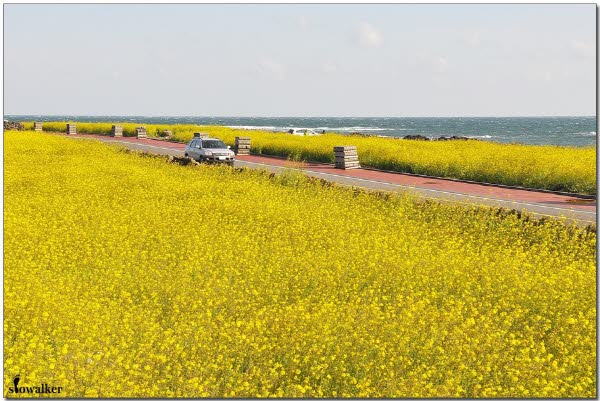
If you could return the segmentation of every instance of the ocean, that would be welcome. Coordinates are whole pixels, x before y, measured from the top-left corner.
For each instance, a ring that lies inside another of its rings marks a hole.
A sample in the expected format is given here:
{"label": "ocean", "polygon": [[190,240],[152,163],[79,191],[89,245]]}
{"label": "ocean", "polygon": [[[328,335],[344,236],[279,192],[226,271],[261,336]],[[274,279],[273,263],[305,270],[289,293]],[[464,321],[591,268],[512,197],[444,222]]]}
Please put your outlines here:
{"label": "ocean", "polygon": [[274,131],[286,131],[290,128],[303,128],[322,129],[327,132],[352,133],[398,137],[409,135],[421,135],[433,138],[444,136],[464,136],[481,140],[508,143],[537,144],[568,146],[588,146],[596,144],[597,125],[595,116],[585,117],[429,117],[409,118],[387,117],[209,117],[155,117],[133,116],[76,116],[60,115],[50,116],[28,115],[7,115],[3,118],[12,121],[64,121],[68,120],[83,122],[131,122],[153,124],[184,124],[217,125],[246,129],[258,129]]}

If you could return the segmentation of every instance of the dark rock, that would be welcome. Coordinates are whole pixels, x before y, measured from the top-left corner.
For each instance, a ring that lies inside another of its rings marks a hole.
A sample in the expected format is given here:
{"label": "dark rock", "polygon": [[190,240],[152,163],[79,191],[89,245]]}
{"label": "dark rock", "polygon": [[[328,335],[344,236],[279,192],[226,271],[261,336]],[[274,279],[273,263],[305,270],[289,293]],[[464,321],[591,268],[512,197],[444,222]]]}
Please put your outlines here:
{"label": "dark rock", "polygon": [[462,136],[457,136],[445,137],[444,136],[437,138],[438,141],[457,140],[477,140],[475,139]]}
{"label": "dark rock", "polygon": [[429,138],[422,135],[406,135],[408,136],[404,136],[403,139],[414,140],[427,141],[431,140]]}

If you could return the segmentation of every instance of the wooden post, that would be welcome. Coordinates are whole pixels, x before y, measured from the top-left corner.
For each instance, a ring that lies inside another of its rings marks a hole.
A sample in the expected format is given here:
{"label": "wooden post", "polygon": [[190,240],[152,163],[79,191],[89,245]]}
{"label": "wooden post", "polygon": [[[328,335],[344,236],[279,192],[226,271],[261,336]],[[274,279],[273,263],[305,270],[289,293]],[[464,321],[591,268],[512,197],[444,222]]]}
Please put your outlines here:
{"label": "wooden post", "polygon": [[40,131],[44,130],[42,128],[42,122],[35,122],[34,121],[33,126],[34,131]]}
{"label": "wooden post", "polygon": [[76,124],[68,124],[70,123],[66,124],[66,133],[71,135],[72,134],[77,134],[77,131]]}
{"label": "wooden post", "polygon": [[249,137],[235,137],[235,146],[234,150],[237,155],[248,155],[250,154],[251,144],[251,138]]}
{"label": "wooden post", "polygon": [[112,125],[111,134],[112,137],[122,137],[123,135],[123,127],[121,126],[116,125]]}
{"label": "wooden post", "polygon": [[342,169],[355,169],[360,167],[356,146],[334,146],[335,162],[335,168]]}
{"label": "wooden post", "polygon": [[147,134],[146,129],[145,127],[137,127],[136,130],[137,137],[138,139],[147,138]]}

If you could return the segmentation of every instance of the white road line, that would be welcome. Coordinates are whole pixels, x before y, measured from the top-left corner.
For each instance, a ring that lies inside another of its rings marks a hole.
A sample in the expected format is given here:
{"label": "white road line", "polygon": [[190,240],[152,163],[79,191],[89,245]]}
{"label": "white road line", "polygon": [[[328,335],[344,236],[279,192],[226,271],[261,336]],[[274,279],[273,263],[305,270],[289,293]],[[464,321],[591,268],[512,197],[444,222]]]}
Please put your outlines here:
{"label": "white road line", "polygon": [[336,174],[319,172],[307,169],[306,170],[289,167],[271,165],[262,163],[239,160],[245,163],[280,168],[301,171],[308,171],[315,174],[344,178],[351,180],[361,181],[387,185],[410,189],[414,189],[420,191],[427,191],[444,194],[448,194],[461,196],[491,201],[496,201],[515,204],[552,209],[562,211],[575,211],[579,213],[583,213],[595,215],[595,212],[549,206],[536,203],[530,203],[505,199],[473,195],[457,192],[432,189],[414,186],[391,183],[383,181],[367,179]]}
{"label": "white road line", "polygon": [[[148,147],[153,148],[167,150],[179,151],[183,152],[184,151],[183,147],[182,149],[172,148],[163,147],[152,145],[145,144],[126,141],[110,140],[104,140],[100,139],[100,141],[106,142],[109,143],[128,144],[132,144],[138,146]],[[97,138],[93,138],[91,139],[95,139]]]}
{"label": "white road line", "polygon": [[[439,198],[431,197],[423,195],[419,195],[420,199],[421,198],[438,201],[446,201],[466,206],[485,207],[494,207],[493,205],[481,203],[463,202],[455,199],[447,198]],[[572,220],[584,223],[595,223],[595,219],[593,220],[586,220],[580,219],[566,215],[551,215],[523,209],[524,212],[538,216],[542,216],[549,217],[556,219],[563,219]],[[378,189],[377,191],[387,192],[388,193],[397,194],[398,192],[388,190]],[[346,184],[340,184],[341,186],[348,187],[353,187],[352,185]],[[578,213],[575,210],[574,213]]]}

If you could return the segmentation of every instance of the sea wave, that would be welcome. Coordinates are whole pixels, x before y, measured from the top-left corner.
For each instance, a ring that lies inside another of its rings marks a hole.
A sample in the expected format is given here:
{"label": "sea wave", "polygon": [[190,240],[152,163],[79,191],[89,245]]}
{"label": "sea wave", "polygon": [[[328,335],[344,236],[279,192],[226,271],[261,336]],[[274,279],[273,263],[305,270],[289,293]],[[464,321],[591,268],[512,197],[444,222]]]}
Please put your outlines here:
{"label": "sea wave", "polygon": [[[228,125],[227,127],[235,129],[254,130],[284,131],[294,128],[296,128],[331,131],[336,132],[368,132],[389,131],[400,130],[396,129],[373,127],[363,127],[359,126],[345,127],[329,127],[325,126],[321,127],[309,127],[287,126],[286,127],[280,126],[269,126],[247,125]],[[401,130],[409,130],[407,129],[400,129]]]}
{"label": "sea wave", "polygon": [[322,128],[324,129],[332,131],[340,131],[344,132],[349,131],[386,131],[393,130],[388,128],[370,127],[365,127],[355,126],[353,127],[331,127],[333,128],[326,127]]}
{"label": "sea wave", "polygon": [[490,135],[470,135],[472,136],[467,136],[467,138],[476,139],[490,139],[494,137]]}
{"label": "sea wave", "polygon": [[287,129],[283,127],[269,126],[263,126],[243,125],[229,125],[226,127],[234,129],[255,130],[266,130],[271,131],[283,130]]}
{"label": "sea wave", "polygon": [[597,135],[595,131],[592,131],[588,132],[575,132],[574,135],[581,136],[590,137],[595,136]]}

